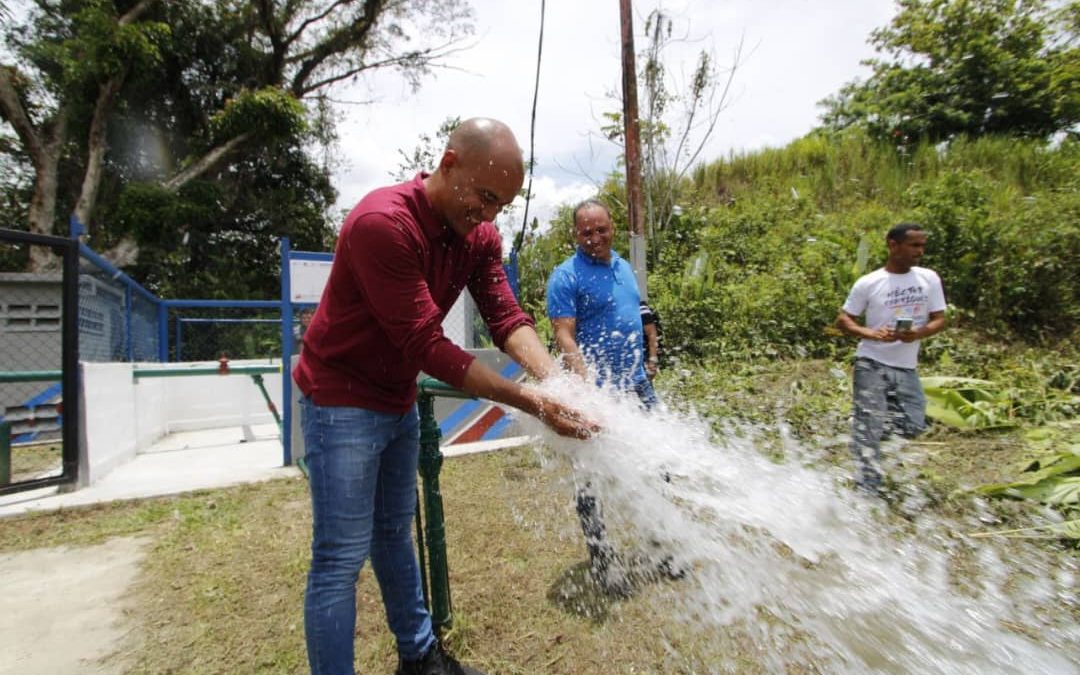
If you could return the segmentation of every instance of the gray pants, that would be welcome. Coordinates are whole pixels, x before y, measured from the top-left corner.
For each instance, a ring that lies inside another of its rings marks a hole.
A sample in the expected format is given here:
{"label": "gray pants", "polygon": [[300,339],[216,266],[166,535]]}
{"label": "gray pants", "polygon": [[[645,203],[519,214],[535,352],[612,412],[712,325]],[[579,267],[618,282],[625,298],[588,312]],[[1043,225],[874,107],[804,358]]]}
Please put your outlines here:
{"label": "gray pants", "polygon": [[855,359],[853,386],[854,403],[852,441],[850,448],[858,467],[857,483],[864,488],[876,491],[880,488],[882,480],[881,465],[881,441],[893,433],[905,438],[914,438],[925,430],[925,397],[916,370],[889,366],[865,357]]}

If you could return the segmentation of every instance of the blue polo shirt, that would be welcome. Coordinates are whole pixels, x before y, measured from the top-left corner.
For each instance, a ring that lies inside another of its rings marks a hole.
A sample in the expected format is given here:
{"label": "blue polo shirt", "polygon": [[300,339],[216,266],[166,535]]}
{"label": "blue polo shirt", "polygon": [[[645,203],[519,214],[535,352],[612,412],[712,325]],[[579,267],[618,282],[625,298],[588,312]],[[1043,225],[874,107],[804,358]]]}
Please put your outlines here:
{"label": "blue polo shirt", "polygon": [[599,385],[609,381],[623,389],[647,379],[643,366],[642,351],[642,326],[639,307],[640,295],[630,264],[612,250],[610,263],[601,262],[578,249],[576,253],[557,267],[550,276],[547,289],[547,313],[550,318],[574,318],[576,322],[576,341],[587,361],[595,366],[600,373]]}

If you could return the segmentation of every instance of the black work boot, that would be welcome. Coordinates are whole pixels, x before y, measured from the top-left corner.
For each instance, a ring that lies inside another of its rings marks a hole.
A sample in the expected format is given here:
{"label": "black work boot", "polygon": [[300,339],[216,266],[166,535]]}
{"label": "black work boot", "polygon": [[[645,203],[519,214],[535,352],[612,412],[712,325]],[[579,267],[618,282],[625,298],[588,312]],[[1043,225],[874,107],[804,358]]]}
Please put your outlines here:
{"label": "black work boot", "polygon": [[436,642],[423,656],[416,660],[407,661],[399,658],[399,664],[395,675],[485,675],[480,671],[460,664],[444,650],[440,643]]}
{"label": "black work boot", "polygon": [[667,554],[655,565],[655,572],[662,578],[670,580],[683,580],[687,575],[687,567],[677,563],[673,555]]}
{"label": "black work boot", "polygon": [[593,580],[604,594],[612,597],[625,599],[631,597],[634,593],[634,589],[628,577],[627,571],[607,541],[601,543],[589,545],[590,561],[590,574]]}
{"label": "black work boot", "polygon": [[594,582],[607,595],[619,598],[627,598],[633,595],[633,589],[627,578],[626,573],[606,535],[606,530],[599,501],[593,493],[591,484],[586,483],[585,487],[577,491],[577,511],[585,538],[590,560],[590,574]]}

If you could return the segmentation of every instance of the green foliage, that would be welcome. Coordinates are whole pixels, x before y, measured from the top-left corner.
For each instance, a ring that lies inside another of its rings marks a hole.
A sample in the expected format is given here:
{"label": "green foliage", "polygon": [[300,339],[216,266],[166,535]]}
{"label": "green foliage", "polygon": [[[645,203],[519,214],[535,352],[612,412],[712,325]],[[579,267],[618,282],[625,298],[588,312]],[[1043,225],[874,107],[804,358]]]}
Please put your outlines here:
{"label": "green foliage", "polygon": [[868,60],[874,72],[866,82],[851,82],[837,95],[822,102],[827,111],[823,118],[829,128],[863,127],[879,138],[888,139],[903,145],[923,139],[940,140],[962,135],[1004,134],[1043,137],[1058,131],[1071,131],[1080,119],[1080,50],[1077,46],[1076,1],[1059,12],[1050,11],[1042,0],[900,0],[899,10],[888,26],[872,32],[871,42],[883,57]]}
{"label": "green foliage", "polygon": [[939,376],[921,378],[927,401],[926,414],[934,420],[956,428],[968,430],[975,429],[1008,428],[1016,424],[1010,417],[1011,403],[995,383],[981,379]]}
{"label": "green foliage", "polygon": [[1033,461],[1028,462],[1015,480],[985,484],[974,488],[974,492],[983,495],[1041,502],[1059,510],[1067,520],[1040,526],[977,534],[972,536],[1010,536],[1028,538],[1053,538],[1080,539],[1080,521],[1075,518],[1080,501],[1080,430],[1074,421],[1036,427],[1025,432],[1025,443],[1038,454]]}
{"label": "green foliage", "polygon": [[141,21],[119,24],[116,3],[103,0],[61,3],[54,12],[44,12],[36,18],[34,33],[21,35],[9,32],[9,38],[19,55],[49,77],[40,83],[50,89],[55,96],[79,98],[86,87],[94,95],[97,84],[103,80],[130,72],[142,72],[159,67],[163,58],[162,49],[171,36],[169,24],[159,21]]}
{"label": "green foliage", "polygon": [[[1040,426],[1059,423],[1076,417],[1080,412],[1080,388],[1075,388],[1075,379],[1078,373],[1076,364],[1080,355],[1074,345],[1075,335],[1056,342],[1045,341],[1037,346],[988,340],[986,336],[964,328],[960,319],[959,324],[924,343],[920,361],[920,369],[947,378],[990,380],[994,385],[985,385],[987,394],[996,403],[981,406],[991,408],[996,420]],[[932,378],[923,379],[933,386],[937,381]]]}
{"label": "green foliage", "polygon": [[[967,310],[975,322],[990,330],[1005,327],[1028,337],[1069,334],[1080,322],[1080,194],[1072,185],[1052,186],[1025,195],[1017,185],[994,180],[981,170],[954,172],[913,184],[906,196],[912,219],[926,224],[931,234],[929,252],[923,264],[940,271],[951,302]],[[1076,161],[1075,143],[1059,151]]]}
{"label": "green foliage", "polygon": [[[103,252],[122,241],[134,241],[141,259],[124,270],[159,293],[204,297],[276,297],[279,238],[290,235],[295,247],[328,250],[333,237],[331,206],[336,196],[330,184],[332,145],[336,139],[328,93],[336,84],[355,80],[379,68],[393,68],[413,86],[471,30],[471,10],[463,0],[406,0],[384,4],[353,0],[279,3],[235,2],[112,2],[108,0],[44,0],[34,3],[19,24],[3,24],[0,33],[9,46],[0,69],[15,88],[18,101],[5,100],[4,116],[25,114],[43,140],[55,129],[68,131],[49,152],[57,168],[19,138],[0,134],[0,174],[19,177],[45,171],[54,174],[26,190],[18,180],[5,178],[0,184],[10,204],[0,215],[25,213],[31,227],[44,232],[66,227],[68,215],[78,203],[93,247]],[[102,164],[91,161],[101,148],[106,150]]]}
{"label": "green foliage", "polygon": [[[650,299],[663,317],[667,349],[688,358],[740,358],[750,356],[827,356],[848,351],[855,342],[838,338],[832,324],[855,278],[883,264],[886,253],[884,234],[891,225],[907,219],[922,223],[930,235],[925,264],[943,276],[953,322],[993,335],[1018,337],[1031,342],[1064,339],[1080,327],[1080,143],[1067,141],[1054,148],[1039,141],[990,137],[940,144],[920,143],[904,154],[856,129],[836,134],[816,132],[785,147],[742,155],[699,167],[678,196],[685,209],[648,242]],[[568,215],[563,213],[543,235],[535,222],[522,251],[522,286],[527,310],[543,315],[543,288],[550,270],[574,250]],[[601,189],[616,223],[626,223],[622,191],[616,176]],[[950,343],[950,330],[924,344],[924,356],[932,363]],[[616,250],[627,251],[626,227],[619,227]]]}
{"label": "green foliage", "polygon": [[1072,449],[1058,452],[1041,458],[1026,469],[1020,479],[1007,483],[979,486],[975,491],[981,494],[993,496],[1003,496],[1033,500],[1055,506],[1080,505],[1080,445]]}
{"label": "green foliage", "polygon": [[461,123],[461,117],[447,117],[440,126],[434,137],[425,133],[420,135],[418,144],[410,154],[401,149],[397,150],[401,160],[397,169],[392,175],[395,180],[404,181],[411,179],[418,172],[432,172],[437,167],[450,135]]}
{"label": "green foliage", "polygon": [[273,297],[278,287],[279,237],[289,235],[295,248],[303,250],[330,250],[334,238],[325,215],[335,196],[324,170],[312,164],[304,149],[294,139],[248,155],[229,172],[209,179],[191,181],[175,193],[154,182],[132,182],[124,186],[116,201],[106,212],[111,228],[94,230],[89,244],[103,251],[127,236],[139,246],[139,257],[127,272],[163,297],[243,298],[260,299]]}
{"label": "green foliage", "polygon": [[304,133],[307,129],[304,107],[296,98],[278,87],[270,86],[255,91],[244,89],[226,101],[222,109],[209,117],[209,130],[213,146],[245,133],[249,134],[265,142]]}
{"label": "green foliage", "polygon": [[[931,238],[923,264],[936,270],[944,278],[947,298],[955,307],[954,320],[992,334],[1011,335],[1034,341],[1067,337],[1080,327],[1080,246],[1080,144],[1068,141],[1055,148],[1038,141],[987,137],[974,140],[958,139],[946,145],[918,144],[904,154],[856,129],[838,134],[814,133],[783,148],[739,156],[697,168],[693,188],[681,197],[689,206],[666,233],[650,241],[650,290],[665,323],[667,343],[695,357],[742,355],[828,355],[852,345],[829,329],[855,278],[884,262],[884,232],[894,223],[911,219],[924,224]],[[930,352],[949,332],[924,344]]]}
{"label": "green foliage", "polygon": [[534,218],[525,233],[520,251],[519,264],[519,284],[521,296],[519,301],[523,309],[532,316],[538,318],[538,331],[544,339],[552,339],[550,323],[546,319],[546,291],[547,279],[554,268],[573,253],[575,248],[572,219],[571,206],[566,206],[561,208],[547,230],[541,233],[539,222]]}

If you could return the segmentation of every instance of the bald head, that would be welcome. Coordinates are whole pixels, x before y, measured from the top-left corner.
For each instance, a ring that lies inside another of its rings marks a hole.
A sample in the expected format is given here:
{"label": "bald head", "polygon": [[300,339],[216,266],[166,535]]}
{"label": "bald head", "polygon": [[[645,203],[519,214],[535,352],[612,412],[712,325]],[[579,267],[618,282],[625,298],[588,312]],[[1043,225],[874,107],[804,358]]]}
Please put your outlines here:
{"label": "bald head", "polygon": [[488,118],[472,118],[463,122],[450,134],[447,145],[436,171],[424,181],[429,199],[454,231],[465,237],[480,223],[493,220],[500,210],[514,199],[523,182],[524,168],[522,152],[510,128],[502,122]]}
{"label": "bald head", "polygon": [[461,123],[449,136],[446,150],[453,150],[464,160],[502,161],[510,164],[523,165],[523,157],[514,135],[508,126],[500,121],[488,118],[471,118]]}

